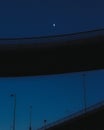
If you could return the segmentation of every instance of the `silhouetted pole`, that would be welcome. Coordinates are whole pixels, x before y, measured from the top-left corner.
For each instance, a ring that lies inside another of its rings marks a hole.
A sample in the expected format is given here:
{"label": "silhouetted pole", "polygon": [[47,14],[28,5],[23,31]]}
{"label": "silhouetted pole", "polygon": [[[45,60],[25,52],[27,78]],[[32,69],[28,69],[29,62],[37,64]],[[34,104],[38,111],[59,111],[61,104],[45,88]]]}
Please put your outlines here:
{"label": "silhouetted pole", "polygon": [[85,74],[81,75],[83,76],[83,93],[84,105],[84,112],[86,112],[86,106],[87,108],[86,99],[86,80],[85,82],[86,75]]}
{"label": "silhouetted pole", "polygon": [[14,97],[14,105],[13,118],[13,130],[15,130],[15,124],[16,112],[16,94],[11,94],[11,97]]}
{"label": "silhouetted pole", "polygon": [[47,120],[44,120],[44,130],[46,130],[46,124]]}
{"label": "silhouetted pole", "polygon": [[32,130],[32,106],[30,106],[30,123],[29,130]]}
{"label": "silhouetted pole", "polygon": [[82,129],[87,130],[87,126],[86,122],[87,120],[86,119],[86,115],[87,103],[86,90],[86,74],[83,73],[83,93],[84,105],[84,128]]}

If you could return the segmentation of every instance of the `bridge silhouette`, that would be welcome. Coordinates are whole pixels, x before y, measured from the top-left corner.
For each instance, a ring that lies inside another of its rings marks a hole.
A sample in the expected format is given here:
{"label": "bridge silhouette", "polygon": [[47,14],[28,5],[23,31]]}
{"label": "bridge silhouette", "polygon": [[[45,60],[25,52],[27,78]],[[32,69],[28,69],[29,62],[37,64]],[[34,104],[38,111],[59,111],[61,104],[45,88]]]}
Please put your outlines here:
{"label": "bridge silhouette", "polygon": [[69,130],[67,129],[74,130],[82,130],[80,129],[86,130],[93,129],[100,130],[98,129],[103,130],[104,128],[104,121],[103,123],[104,117],[104,101],[102,101],[98,103],[91,106],[86,109],[86,113],[83,108],[82,110],[61,119],[46,125],[36,130]]}
{"label": "bridge silhouette", "polygon": [[41,37],[21,38],[1,38],[0,41],[0,75],[1,77],[20,76],[44,75],[55,74],[84,71],[88,70],[103,69],[104,67],[103,57],[104,53],[104,29],[101,29],[97,30],[93,30],[89,31],[70,34],[59,35],[53,36]]}

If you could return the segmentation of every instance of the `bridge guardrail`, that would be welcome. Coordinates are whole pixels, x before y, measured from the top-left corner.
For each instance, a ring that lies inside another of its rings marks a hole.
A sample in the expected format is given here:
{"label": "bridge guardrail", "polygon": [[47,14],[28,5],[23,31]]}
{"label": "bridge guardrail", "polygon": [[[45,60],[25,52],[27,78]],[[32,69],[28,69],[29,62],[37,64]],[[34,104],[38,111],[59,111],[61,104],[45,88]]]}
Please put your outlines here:
{"label": "bridge guardrail", "polygon": [[[85,113],[85,110],[84,109],[80,111],[75,113],[63,118],[52,123],[46,125],[45,128],[47,129],[54,126],[59,124],[62,123],[63,123],[68,120],[74,118],[78,116],[80,116],[80,115]],[[104,106],[104,101],[102,101],[98,103],[91,106],[87,108],[86,107],[86,112],[90,112],[90,111],[98,108]],[[39,130],[44,130],[44,126],[38,129]]]}

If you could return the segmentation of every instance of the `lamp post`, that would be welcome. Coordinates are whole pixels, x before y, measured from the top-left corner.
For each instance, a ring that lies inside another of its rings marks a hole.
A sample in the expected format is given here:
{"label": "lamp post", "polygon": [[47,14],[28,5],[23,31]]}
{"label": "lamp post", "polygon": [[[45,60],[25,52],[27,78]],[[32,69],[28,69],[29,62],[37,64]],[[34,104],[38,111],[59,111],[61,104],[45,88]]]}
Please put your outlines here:
{"label": "lamp post", "polygon": [[83,75],[83,93],[84,105],[84,112],[86,112],[86,105],[87,107],[86,98],[86,87],[85,76],[87,75],[83,74],[82,77]]}
{"label": "lamp post", "polygon": [[30,123],[29,130],[32,130],[32,106],[30,106]]}
{"label": "lamp post", "polygon": [[13,130],[15,130],[15,124],[16,112],[16,94],[12,94],[9,96],[14,97],[14,104],[13,117]]}
{"label": "lamp post", "polygon": [[46,130],[46,124],[47,120],[44,120],[44,130]]}

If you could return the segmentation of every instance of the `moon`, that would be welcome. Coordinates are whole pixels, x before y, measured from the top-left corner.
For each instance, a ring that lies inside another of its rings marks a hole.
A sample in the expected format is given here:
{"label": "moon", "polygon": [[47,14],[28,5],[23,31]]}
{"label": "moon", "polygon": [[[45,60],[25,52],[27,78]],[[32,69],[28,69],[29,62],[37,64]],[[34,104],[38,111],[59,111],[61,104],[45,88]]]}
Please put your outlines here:
{"label": "moon", "polygon": [[57,25],[54,23],[53,26],[54,27]]}

